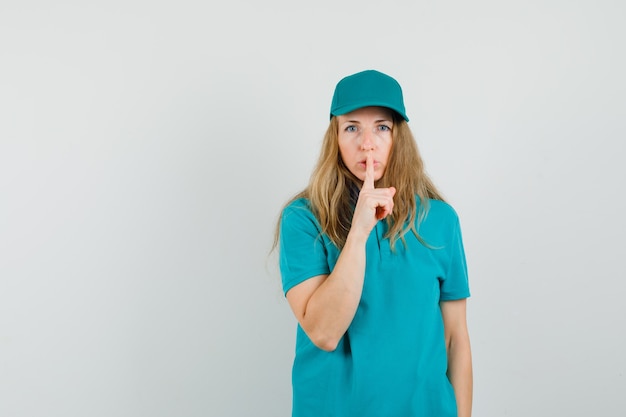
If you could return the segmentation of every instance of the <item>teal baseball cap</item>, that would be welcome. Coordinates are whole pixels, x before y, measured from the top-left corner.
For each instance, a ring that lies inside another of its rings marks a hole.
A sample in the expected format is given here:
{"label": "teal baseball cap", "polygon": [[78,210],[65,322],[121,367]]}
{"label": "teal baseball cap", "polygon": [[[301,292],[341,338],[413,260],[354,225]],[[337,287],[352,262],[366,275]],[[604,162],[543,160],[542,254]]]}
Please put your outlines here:
{"label": "teal baseball cap", "polygon": [[333,97],[330,112],[330,117],[346,114],[363,107],[374,106],[386,107],[393,110],[399,114],[402,118],[408,122],[409,120],[406,114],[401,86],[395,79],[381,72],[374,70],[367,70],[346,77],[340,80],[336,86]]}

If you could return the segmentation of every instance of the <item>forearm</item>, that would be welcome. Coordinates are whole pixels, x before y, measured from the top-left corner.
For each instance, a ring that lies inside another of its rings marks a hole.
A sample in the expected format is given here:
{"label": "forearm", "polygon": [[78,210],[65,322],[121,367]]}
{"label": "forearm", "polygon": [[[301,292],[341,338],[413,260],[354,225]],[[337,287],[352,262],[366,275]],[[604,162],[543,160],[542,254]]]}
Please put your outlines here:
{"label": "forearm", "polygon": [[471,353],[469,337],[467,334],[462,337],[451,340],[448,349],[448,377],[454,389],[456,398],[458,413],[458,417],[470,417],[472,408],[473,382],[473,377]]}
{"label": "forearm", "polygon": [[309,300],[301,323],[305,331],[316,345],[325,350],[332,351],[346,332],[356,313],[361,297],[364,280],[366,258],[365,251],[365,243],[368,237],[359,237],[354,234],[349,236],[332,272],[326,279],[315,291]]}

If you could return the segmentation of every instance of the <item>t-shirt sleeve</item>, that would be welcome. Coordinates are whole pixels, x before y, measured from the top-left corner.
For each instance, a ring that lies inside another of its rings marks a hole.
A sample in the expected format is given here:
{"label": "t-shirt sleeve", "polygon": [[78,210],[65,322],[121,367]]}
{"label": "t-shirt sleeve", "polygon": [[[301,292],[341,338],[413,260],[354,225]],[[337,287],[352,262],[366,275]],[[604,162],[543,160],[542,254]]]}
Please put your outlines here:
{"label": "t-shirt sleeve", "polygon": [[449,263],[445,275],[441,281],[440,288],[440,301],[448,301],[466,298],[470,296],[468,274],[460,224],[457,216],[455,214],[454,219],[454,226],[452,230],[451,238],[447,245]]}
{"label": "t-shirt sleeve", "polygon": [[316,276],[330,273],[327,258],[327,251],[321,234],[319,225],[313,214],[304,203],[297,201],[284,209],[281,217],[279,249],[279,261],[283,290],[285,294],[294,286],[308,279]]}

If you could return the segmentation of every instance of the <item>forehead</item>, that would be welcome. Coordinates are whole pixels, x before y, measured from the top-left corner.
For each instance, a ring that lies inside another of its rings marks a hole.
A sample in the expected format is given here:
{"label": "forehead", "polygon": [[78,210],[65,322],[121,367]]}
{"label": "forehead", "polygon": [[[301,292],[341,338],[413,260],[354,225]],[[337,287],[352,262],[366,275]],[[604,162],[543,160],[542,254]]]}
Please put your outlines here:
{"label": "forehead", "polygon": [[345,114],[337,116],[339,122],[350,120],[370,119],[381,120],[385,120],[392,121],[393,119],[391,110],[387,108],[383,107],[370,107],[364,107]]}

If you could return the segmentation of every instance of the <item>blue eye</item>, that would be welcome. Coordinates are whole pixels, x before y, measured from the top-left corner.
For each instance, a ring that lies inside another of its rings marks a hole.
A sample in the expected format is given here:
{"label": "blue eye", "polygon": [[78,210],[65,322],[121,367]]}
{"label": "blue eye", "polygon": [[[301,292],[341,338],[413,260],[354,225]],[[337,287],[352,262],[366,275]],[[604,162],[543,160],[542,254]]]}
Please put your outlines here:
{"label": "blue eye", "polygon": [[348,126],[347,126],[345,130],[348,132],[356,132],[357,130],[356,126],[352,125]]}
{"label": "blue eye", "polygon": [[391,128],[389,126],[383,125],[379,125],[378,128],[379,130],[384,131],[391,131]]}

